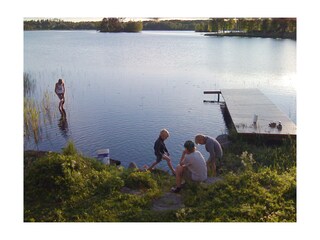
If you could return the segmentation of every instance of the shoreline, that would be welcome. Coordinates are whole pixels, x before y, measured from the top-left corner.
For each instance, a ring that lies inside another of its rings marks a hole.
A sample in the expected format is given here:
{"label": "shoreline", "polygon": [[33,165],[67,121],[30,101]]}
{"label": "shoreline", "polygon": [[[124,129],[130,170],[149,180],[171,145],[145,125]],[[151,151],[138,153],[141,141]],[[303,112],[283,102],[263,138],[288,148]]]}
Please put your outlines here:
{"label": "shoreline", "polygon": [[296,32],[288,33],[272,33],[254,32],[249,32],[251,33],[243,32],[230,32],[228,33],[205,33],[204,36],[213,37],[211,36],[220,37],[251,37],[264,38],[283,39],[289,39],[297,41],[296,40]]}

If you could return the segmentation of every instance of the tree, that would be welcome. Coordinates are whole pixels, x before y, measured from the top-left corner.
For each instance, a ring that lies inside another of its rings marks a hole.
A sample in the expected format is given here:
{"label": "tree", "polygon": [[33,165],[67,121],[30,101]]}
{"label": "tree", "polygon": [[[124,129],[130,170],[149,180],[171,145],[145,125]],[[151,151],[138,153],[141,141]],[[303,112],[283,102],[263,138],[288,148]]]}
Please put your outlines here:
{"label": "tree", "polygon": [[143,29],[143,25],[141,21],[130,21],[126,23],[125,24],[124,31],[127,32],[139,32]]}
{"label": "tree", "polygon": [[103,18],[103,19],[100,25],[100,32],[138,32],[142,30],[143,29],[143,25],[141,21],[134,21],[124,22],[124,19],[122,18]]}
{"label": "tree", "polygon": [[226,19],[225,22],[225,26],[226,30],[231,31],[235,30],[236,26],[236,20],[232,18],[228,19]]}
{"label": "tree", "polygon": [[270,31],[271,27],[272,20],[269,18],[266,18],[262,19],[261,27],[261,31],[265,32],[265,33]]}
{"label": "tree", "polygon": [[212,31],[213,32],[217,32],[224,31],[224,18],[212,18],[209,24]]}
{"label": "tree", "polygon": [[103,19],[100,26],[100,32],[119,32],[123,31],[124,27],[124,25],[121,18],[103,18]]}

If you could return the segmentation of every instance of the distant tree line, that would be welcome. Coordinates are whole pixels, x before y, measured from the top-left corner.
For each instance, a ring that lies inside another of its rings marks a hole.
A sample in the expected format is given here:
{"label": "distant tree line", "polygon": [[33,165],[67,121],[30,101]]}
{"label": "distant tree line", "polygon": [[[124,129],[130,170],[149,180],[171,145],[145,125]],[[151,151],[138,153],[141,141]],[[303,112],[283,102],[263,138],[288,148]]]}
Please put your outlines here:
{"label": "distant tree line", "polygon": [[143,22],[143,29],[146,30],[185,30],[195,31],[197,25],[199,25],[207,23],[207,20],[162,20],[155,18],[154,20],[150,20],[146,21]]}
{"label": "distant tree line", "polygon": [[103,18],[102,21],[74,22],[69,21],[65,21],[58,19],[34,20],[28,20],[24,21],[24,30],[95,30],[103,32],[138,32],[144,30],[187,30],[194,31],[197,25],[202,24],[207,24],[208,20],[162,20],[158,18],[155,18],[151,20],[141,21],[130,21],[128,22],[124,21],[124,18]]}
{"label": "distant tree line", "polygon": [[238,31],[250,33],[258,32],[267,33],[292,33],[296,32],[296,18],[212,18],[207,21],[196,25],[195,31],[204,32],[223,32],[221,33],[227,32]]}
{"label": "distant tree line", "polygon": [[101,32],[138,32],[142,31],[143,27],[143,25],[141,21],[131,21],[125,22],[123,18],[103,18],[102,22],[101,20],[100,26],[98,30]]}
{"label": "distant tree line", "polygon": [[223,33],[230,32],[255,33],[261,33],[265,34],[272,33],[296,33],[296,18],[211,18],[207,20],[162,20],[158,18],[155,18],[151,20],[139,21],[127,21],[123,18],[103,18],[102,21],[73,22],[69,21],[65,21],[57,19],[37,20],[24,21],[24,30],[96,30],[102,32],[138,32],[144,30],[187,30],[201,32]]}
{"label": "distant tree line", "polygon": [[99,27],[99,22],[89,21],[75,22],[59,20],[60,19],[47,19],[45,20],[32,20],[24,21],[24,30],[95,30]]}

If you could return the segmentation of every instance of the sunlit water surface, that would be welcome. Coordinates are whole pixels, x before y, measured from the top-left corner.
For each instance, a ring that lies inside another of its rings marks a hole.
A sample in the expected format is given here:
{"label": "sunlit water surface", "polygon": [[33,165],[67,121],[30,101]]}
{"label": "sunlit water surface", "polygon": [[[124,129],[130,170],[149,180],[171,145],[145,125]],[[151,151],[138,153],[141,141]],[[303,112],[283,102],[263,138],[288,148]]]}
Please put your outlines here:
{"label": "sunlit water surface", "polygon": [[[204,133],[214,137],[227,132],[219,105],[202,102],[213,97],[203,95],[203,90],[213,90],[225,88],[258,88],[296,123],[296,42],[291,40],[226,37],[206,37],[199,33],[189,32],[170,32],[144,31],[140,33],[101,33],[94,31],[25,31],[24,36],[24,70],[34,81],[36,86],[31,97],[40,102],[45,91],[49,92],[52,111],[49,119],[41,121],[41,141],[37,144],[30,138],[25,137],[24,148],[29,149],[60,151],[69,140],[73,141],[80,152],[88,156],[95,156],[98,149],[109,148],[111,157],[122,161],[123,166],[127,166],[130,161],[135,161],[139,166],[152,163],[155,159],[153,152],[153,144],[162,128],[167,128],[170,132],[170,137],[166,142],[174,164],[178,163],[185,140],[192,139],[198,133]],[[58,108],[58,99],[54,94],[54,85],[59,78],[63,78],[67,89],[65,109],[67,114],[67,121],[62,121]],[[204,147],[199,145],[199,150],[207,157]],[[165,162],[161,162],[160,167],[167,169]]]}

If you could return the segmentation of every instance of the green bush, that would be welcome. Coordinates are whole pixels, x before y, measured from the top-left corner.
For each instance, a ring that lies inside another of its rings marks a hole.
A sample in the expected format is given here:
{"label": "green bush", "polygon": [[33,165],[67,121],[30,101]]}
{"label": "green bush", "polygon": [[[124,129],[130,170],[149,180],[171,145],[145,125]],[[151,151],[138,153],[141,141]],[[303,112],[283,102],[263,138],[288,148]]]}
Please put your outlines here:
{"label": "green bush", "polygon": [[150,172],[141,172],[137,171],[135,172],[131,172],[127,177],[125,180],[125,185],[129,187],[129,188],[138,189],[147,189],[158,188],[157,183],[152,177]]}
{"label": "green bush", "polygon": [[185,207],[181,209],[158,212],[151,209],[153,200],[169,190],[175,183],[175,178],[163,171],[144,172],[113,166],[107,166],[94,159],[87,158],[78,154],[73,144],[69,143],[62,154],[50,153],[31,161],[25,166],[24,185],[24,221],[36,222],[40,221],[61,222],[67,221],[88,222],[168,222],[176,221],[217,222],[296,222],[296,150],[294,141],[289,140],[281,145],[266,146],[262,145],[255,145],[236,140],[232,146],[224,152],[224,156],[218,164],[222,180],[210,185],[201,183],[195,184],[188,184],[181,191],[183,202]]}
{"label": "green bush", "polygon": [[296,173],[294,168],[287,172],[280,174],[275,170],[267,167],[261,168],[256,172],[248,168],[239,174],[231,173],[224,176],[224,180],[208,187],[199,186],[198,188],[188,189],[184,192],[185,202],[186,208],[177,212],[177,217],[179,221],[203,221],[226,222],[241,222],[288,221],[292,222],[296,221]]}
{"label": "green bush", "polygon": [[236,172],[234,173],[240,172],[244,170],[245,161],[242,161],[241,157],[246,157],[243,155],[246,151],[248,158],[253,158],[255,162],[251,164],[254,170],[256,170],[261,167],[270,167],[273,169],[278,171],[279,173],[287,171],[292,168],[296,166],[296,141],[289,138],[284,140],[282,144],[265,145],[264,141],[260,143],[258,142],[254,144],[251,144],[242,140],[238,138],[233,137],[233,143],[230,148],[226,149],[223,157],[221,161],[220,171],[221,173]]}
{"label": "green bush", "polygon": [[[126,221],[138,221],[143,216],[148,217],[150,215],[143,212],[150,208],[153,199],[160,194],[157,181],[153,179],[153,175],[149,172],[134,172],[120,167],[103,165],[96,160],[83,157],[79,155],[65,155],[54,153],[50,153],[45,156],[35,160],[26,168],[24,182],[24,217],[25,221]],[[132,194],[122,193],[122,188],[126,183],[126,187],[142,191],[138,195]]]}
{"label": "green bush", "polygon": [[67,145],[66,147],[62,149],[62,153],[65,155],[77,155],[78,153],[77,149],[76,149],[75,145],[72,141],[68,141]]}
{"label": "green bush", "polygon": [[[39,212],[42,218],[42,213],[45,208],[48,213],[46,219],[56,218],[61,219],[57,214],[62,209],[75,206],[84,201],[96,195],[102,195],[105,197],[120,189],[123,185],[123,182],[118,175],[116,169],[106,167],[97,161],[84,158],[77,155],[64,155],[53,153],[34,161],[25,173],[24,188],[25,213]],[[50,212],[46,207],[51,207]]]}
{"label": "green bush", "polygon": [[96,171],[93,170],[90,182],[91,187],[94,188],[96,193],[99,194],[103,194],[105,195],[113,193],[111,192],[119,191],[124,185],[124,181],[118,176],[114,172],[110,172],[110,170]]}

